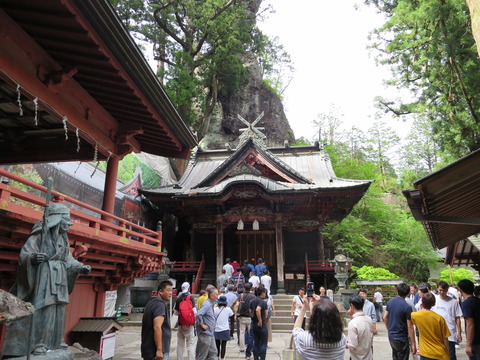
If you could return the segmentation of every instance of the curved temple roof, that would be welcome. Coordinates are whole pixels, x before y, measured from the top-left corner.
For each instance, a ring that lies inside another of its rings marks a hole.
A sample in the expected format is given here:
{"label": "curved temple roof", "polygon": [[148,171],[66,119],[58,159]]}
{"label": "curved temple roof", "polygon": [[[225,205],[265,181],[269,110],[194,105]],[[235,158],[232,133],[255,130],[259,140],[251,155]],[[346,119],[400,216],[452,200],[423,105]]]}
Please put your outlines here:
{"label": "curved temple roof", "polygon": [[[261,185],[267,192],[280,192],[357,189],[367,190],[373,180],[354,180],[338,178],[334,172],[328,155],[315,146],[265,149],[251,139],[234,152],[225,150],[203,151],[197,151],[190,163],[183,177],[175,184],[155,189],[141,189],[142,193],[146,195],[200,196],[205,195],[209,196],[222,193],[230,185],[236,183],[249,183]],[[259,156],[252,160],[257,168],[267,166],[261,155],[274,165],[269,166],[273,169],[268,176],[245,163],[249,158]],[[243,165],[244,169],[238,169]]]}

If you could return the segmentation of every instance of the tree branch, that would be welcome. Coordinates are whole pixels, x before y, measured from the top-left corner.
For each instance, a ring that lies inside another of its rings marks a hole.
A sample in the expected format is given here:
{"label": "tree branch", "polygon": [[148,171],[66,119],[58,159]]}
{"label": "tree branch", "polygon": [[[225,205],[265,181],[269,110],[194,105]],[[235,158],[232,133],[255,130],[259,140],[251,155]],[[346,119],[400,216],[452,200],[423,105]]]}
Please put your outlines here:
{"label": "tree branch", "polygon": [[161,10],[174,3],[177,0],[171,0],[169,3],[154,10],[154,18],[159,27],[167,34],[185,49],[186,45],[184,41],[179,37],[172,30],[168,28],[168,26],[167,22],[163,20],[161,16],[159,14],[160,10]]}

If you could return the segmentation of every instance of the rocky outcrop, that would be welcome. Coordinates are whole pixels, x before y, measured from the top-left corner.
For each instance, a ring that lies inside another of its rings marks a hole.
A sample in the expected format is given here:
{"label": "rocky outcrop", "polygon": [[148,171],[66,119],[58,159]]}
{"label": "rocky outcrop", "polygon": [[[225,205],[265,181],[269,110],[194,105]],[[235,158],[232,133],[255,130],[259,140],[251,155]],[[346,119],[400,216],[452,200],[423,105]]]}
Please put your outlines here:
{"label": "rocky outcrop", "polygon": [[[246,127],[238,118],[238,114],[251,123],[264,111],[264,116],[256,126],[265,128],[263,132],[266,136],[266,146],[283,146],[286,139],[291,143],[294,141],[294,134],[289,124],[280,98],[264,84],[261,68],[254,55],[249,52],[241,56],[243,64],[248,71],[247,79],[236,93],[225,96],[219,96],[217,105],[211,117],[208,131],[199,144],[203,149],[224,149],[227,142],[233,149],[237,146],[241,128]],[[262,0],[249,0],[244,2],[251,19],[255,19]]]}
{"label": "rocky outcrop", "polygon": [[219,103],[212,117],[208,132],[202,140],[200,144],[204,149],[220,149],[225,148],[225,144],[229,143],[233,148],[237,146],[241,128],[246,127],[238,118],[238,114],[251,123],[264,111],[264,116],[257,126],[266,128],[263,132],[266,136],[266,142],[267,146],[283,146],[286,139],[291,143],[294,141],[294,135],[291,129],[284,111],[283,105],[279,97],[264,84],[260,67],[253,55],[249,54],[244,56],[244,64],[248,71],[248,77],[245,83],[235,94],[225,97],[219,97]]}

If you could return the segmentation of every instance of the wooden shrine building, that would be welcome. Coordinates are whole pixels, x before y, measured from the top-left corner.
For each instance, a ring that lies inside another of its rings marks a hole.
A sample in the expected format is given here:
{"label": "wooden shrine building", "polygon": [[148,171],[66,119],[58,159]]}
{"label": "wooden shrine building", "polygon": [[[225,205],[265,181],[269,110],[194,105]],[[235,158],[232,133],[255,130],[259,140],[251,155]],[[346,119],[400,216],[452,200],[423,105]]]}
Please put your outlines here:
{"label": "wooden shrine building", "polygon": [[269,267],[273,280],[273,287],[279,291],[296,292],[297,286],[306,280],[285,279],[296,273],[304,273],[306,252],[309,260],[321,260],[329,270],[333,280],[333,270],[328,261],[334,257],[334,245],[324,241],[322,234],[323,226],[329,222],[340,221],[349,214],[353,207],[364,195],[372,181],[343,179],[336,177],[329,157],[318,145],[310,146],[266,148],[263,135],[254,125],[258,119],[242,133],[237,148],[205,151],[199,148],[193,156],[183,177],[175,184],[155,189],[138,189],[145,198],[165,214],[174,214],[178,220],[178,229],[171,243],[166,243],[170,259],[198,261],[204,256],[206,268],[211,270],[210,281],[215,281],[227,257],[239,261],[263,258]]}
{"label": "wooden shrine building", "polygon": [[[106,292],[147,273],[158,271],[163,262],[162,233],[153,228],[146,228],[114,214],[118,166],[120,160],[130,152],[143,152],[166,157],[187,158],[196,141],[108,0],[0,0],[0,165],[72,161],[108,161],[100,209],[58,192],[54,183],[52,194],[57,202],[76,205],[70,206],[73,225],[68,233],[72,255],[92,268],[91,274],[79,278],[67,306],[66,333],[77,323],[80,317],[103,316]],[[8,291],[15,281],[19,253],[33,226],[42,216],[45,203],[45,187],[0,169],[0,288]],[[0,350],[2,345],[2,329],[0,325]]]}

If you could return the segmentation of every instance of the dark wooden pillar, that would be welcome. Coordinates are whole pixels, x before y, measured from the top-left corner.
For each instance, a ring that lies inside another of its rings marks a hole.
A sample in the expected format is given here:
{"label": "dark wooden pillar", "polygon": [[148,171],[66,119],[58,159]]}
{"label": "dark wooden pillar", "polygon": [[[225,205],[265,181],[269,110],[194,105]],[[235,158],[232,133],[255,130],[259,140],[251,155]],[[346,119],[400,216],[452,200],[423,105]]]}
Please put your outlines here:
{"label": "dark wooden pillar", "polygon": [[217,248],[216,255],[216,270],[217,278],[222,274],[223,262],[224,245],[223,236],[223,217],[219,214],[216,219],[216,250]]}
{"label": "dark wooden pillar", "polygon": [[277,264],[277,282],[278,282],[277,286],[278,288],[277,293],[285,293],[284,269],[284,244],[282,226],[282,217],[279,215],[277,215],[275,221],[276,246]]}
{"label": "dark wooden pillar", "polygon": [[320,226],[318,229],[318,235],[319,239],[318,246],[318,259],[321,260],[325,260],[325,254],[324,241],[323,230],[323,226]]}
{"label": "dark wooden pillar", "polygon": [[[111,214],[114,214],[115,200],[116,188],[116,184],[118,175],[119,157],[111,157],[108,162],[105,181],[103,202],[102,206],[102,210]],[[111,219],[104,219],[104,216],[102,216],[102,220],[111,221]]]}

